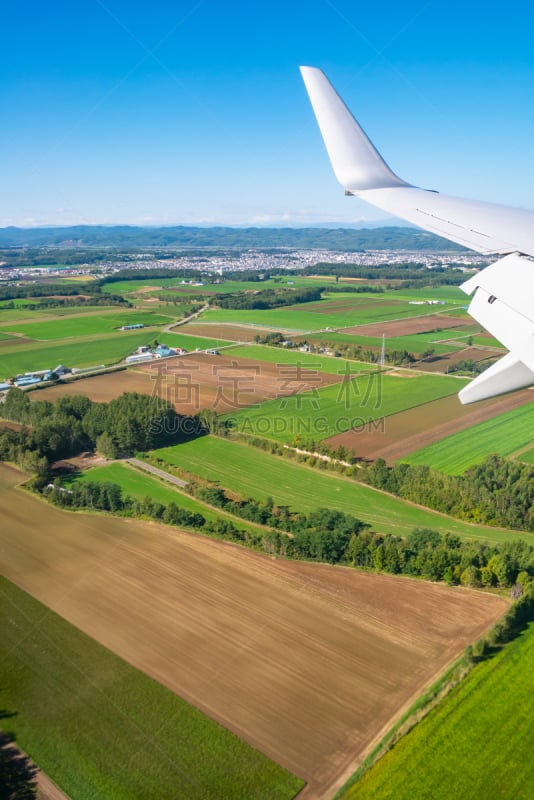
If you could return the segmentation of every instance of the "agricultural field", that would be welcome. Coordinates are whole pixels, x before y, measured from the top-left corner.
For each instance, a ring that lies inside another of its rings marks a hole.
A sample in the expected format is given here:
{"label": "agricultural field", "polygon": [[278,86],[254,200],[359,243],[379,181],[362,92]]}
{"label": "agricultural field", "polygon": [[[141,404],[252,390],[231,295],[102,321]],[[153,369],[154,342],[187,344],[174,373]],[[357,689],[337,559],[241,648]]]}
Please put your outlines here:
{"label": "agricultural field", "polygon": [[[480,636],[507,609],[508,601],[495,595],[402,578],[373,575],[342,567],[284,561],[152,523],[62,511],[15,487],[21,473],[1,467],[0,515],[11,524],[0,529],[0,549],[4,575],[72,624],[236,734],[242,740],[308,784],[301,798],[329,799],[353,771],[370,742],[472,641]],[[54,615],[20,606],[9,613],[19,626],[8,629],[15,645],[9,654],[20,666],[9,670],[9,701],[18,712],[19,741],[36,758],[36,743],[49,754],[40,764],[53,779],[57,770],[69,771],[62,781],[74,781],[81,767],[84,781],[108,780],[124,786],[124,794],[78,792],[82,797],[139,797],[130,787],[141,771],[148,782],[151,769],[163,771],[171,761],[187,797],[293,797],[300,783],[248,750],[240,750],[235,739],[226,745],[199,716],[194,720],[190,707],[157,694],[161,687],[146,684],[82,649],[71,630],[56,641],[49,630],[60,625]],[[227,791],[215,773],[224,762],[225,780],[238,786]],[[98,758],[89,742],[99,740]],[[160,787],[155,794],[145,790],[143,796],[163,796]],[[158,757],[152,756],[152,744],[158,743]],[[165,795],[179,798],[176,787]],[[156,734],[147,736],[155,720]],[[49,735],[39,735],[44,724]]]}
{"label": "agricultural field", "polygon": [[227,346],[233,342],[215,335],[217,331],[213,330],[211,337],[195,336],[182,332],[182,326],[178,326],[172,331],[167,331],[162,335],[162,339],[169,347],[178,348],[182,347],[190,352],[198,349],[201,350],[212,349]]}
{"label": "agricultural field", "polygon": [[[183,284],[181,277],[144,279],[140,280],[126,280],[104,284],[102,288],[102,292],[125,295],[132,299],[132,295],[138,297],[142,294],[164,296],[170,298],[178,296],[225,294],[246,291],[256,291],[269,288],[299,288],[317,285],[317,279],[306,276],[292,276],[288,277],[278,277],[261,281],[241,281],[225,279],[222,283],[203,282],[202,286],[196,286],[192,284]],[[321,283],[326,284],[335,282],[333,277],[321,279]]]}
{"label": "agricultural field", "polygon": [[111,313],[94,315],[93,314],[67,317],[48,321],[19,324],[10,324],[6,326],[9,332],[14,332],[35,340],[47,341],[109,333],[124,334],[119,328],[124,325],[137,324],[142,324],[148,327],[159,327],[169,324],[174,321],[175,317],[147,311],[140,312],[131,310],[119,312],[115,311]]}
{"label": "agricultural field", "polygon": [[402,288],[394,291],[394,296],[401,300],[422,302],[439,300],[454,305],[458,308],[459,313],[465,313],[468,305],[470,301],[470,297],[463,292],[459,287],[446,285],[437,287],[410,288],[408,289]]}
{"label": "agricultural field", "polygon": [[235,342],[253,342],[255,336],[265,337],[271,331],[267,328],[263,329],[248,325],[211,323],[193,321],[180,326],[180,330],[184,333],[192,336],[209,337],[216,335],[220,336],[227,340]]}
{"label": "agricultural field", "polygon": [[14,712],[17,741],[49,776],[72,798],[129,800],[133,797],[171,797],[186,800],[218,800],[222,791],[227,797],[290,800],[303,783],[187,703],[173,693],[128,664],[1,576],[0,622],[5,650],[0,669],[2,685],[2,707]]}
{"label": "agricultural field", "polygon": [[231,355],[242,358],[273,363],[305,366],[324,372],[346,376],[348,374],[376,370],[376,366],[365,363],[313,353],[303,353],[298,350],[262,345],[251,344],[251,345],[232,348]]}
{"label": "agricultural field", "polygon": [[[467,346],[462,349],[458,349],[439,356],[434,355],[417,364],[417,369],[429,373],[437,373],[446,374],[457,371],[459,362],[472,361],[487,367],[500,356],[504,355],[504,351],[498,353],[491,349],[482,348],[478,346]],[[474,377],[468,370],[467,373],[470,377]]]}
{"label": "agricultural field", "polygon": [[444,376],[434,376],[405,371],[390,373],[372,372],[353,379],[351,370],[339,377],[340,383],[322,388],[318,380],[310,392],[300,391],[292,397],[272,400],[257,407],[237,410],[228,419],[234,428],[247,433],[256,434],[287,444],[307,440],[319,441],[355,428],[360,430],[375,420],[457,393],[466,382],[460,379]]}
{"label": "agricultural field", "polygon": [[[417,357],[421,357],[427,351],[431,349],[435,355],[445,355],[464,345],[460,342],[453,340],[445,344],[440,344],[436,342],[436,337],[440,334],[430,333],[421,333],[412,335],[399,336],[386,338],[385,344],[387,349],[394,350],[406,351],[413,354]],[[350,329],[351,343],[365,348],[379,351],[382,345],[382,340],[381,336],[363,336],[358,333],[358,328],[354,328]],[[347,334],[349,329],[340,329],[342,334]]]}
{"label": "agricultural field", "polygon": [[305,303],[280,308],[261,310],[233,310],[229,309],[209,310],[203,318],[206,322],[237,323],[277,329],[289,332],[308,332],[322,330],[327,328],[338,329],[387,320],[420,316],[429,313],[428,306],[417,306],[386,296],[348,294],[350,295],[335,295],[332,299],[328,298],[315,303]]}
{"label": "agricultural field", "polygon": [[[456,335],[460,336],[467,335],[465,329],[473,328],[471,319],[460,320],[456,317],[445,314],[429,313],[413,318],[360,325],[350,332],[365,336],[379,336],[383,334],[389,338],[408,334],[427,333],[434,333],[443,337]],[[480,326],[476,326],[475,330],[480,332]],[[462,324],[459,330],[455,331],[461,322]]]}
{"label": "agricultural field", "polygon": [[[216,356],[197,352],[184,356],[139,363],[118,375],[114,373],[85,378],[74,383],[66,381],[31,394],[34,399],[52,399],[70,394],[83,394],[93,400],[106,402],[127,391],[158,395],[172,403],[178,412],[184,414],[195,414],[206,408],[221,413],[256,405],[270,398],[282,398],[297,392],[340,382],[344,376],[320,372],[312,362],[309,368],[298,368],[286,365],[234,357],[231,349]],[[171,338],[166,334],[161,339],[170,344]]]}
{"label": "agricultural field", "polygon": [[155,329],[144,329],[140,331],[131,331],[109,334],[105,336],[75,337],[68,342],[51,344],[47,342],[12,345],[1,347],[0,380],[22,372],[54,368],[57,364],[63,364],[69,367],[88,367],[102,364],[109,365],[120,361],[140,346],[154,342]]}
{"label": "agricultural field", "polygon": [[[529,445],[534,441],[534,401],[520,407],[506,411],[466,430],[456,432],[439,441],[415,451],[402,460],[412,464],[426,464],[448,474],[461,474],[469,467],[482,461],[486,456],[494,453],[503,456],[510,456],[516,451]],[[494,399],[493,402],[496,406],[500,401]]]}
{"label": "agricultural field", "polygon": [[[96,466],[68,477],[62,482],[66,486],[71,486],[75,483],[82,482],[111,482],[119,485],[125,494],[140,500],[149,497],[154,501],[166,504],[173,502],[178,506],[194,513],[198,512],[207,517],[210,510],[204,505],[185,493],[177,491],[170,483],[164,483],[146,472],[141,471],[121,462],[115,462],[100,466]],[[215,518],[216,514],[212,513],[210,518]]]}
{"label": "agricultural field", "polygon": [[161,364],[148,363],[136,365],[136,372],[149,374],[158,394],[171,402],[180,413],[194,414],[205,408],[221,413],[257,406],[267,399],[284,398],[299,392],[340,382],[343,376],[320,372],[313,368],[298,368],[288,365],[238,358],[233,356],[233,350],[228,350],[216,355],[204,353],[195,353],[179,358],[168,359]]}
{"label": "agricultural field", "polygon": [[473,539],[491,542],[502,542],[512,538],[534,543],[534,533],[513,531],[469,523],[423,508],[350,479],[300,464],[230,440],[212,436],[208,436],[189,442],[157,450],[153,454],[168,464],[179,468],[185,478],[190,473],[230,489],[244,497],[251,497],[263,501],[272,495],[278,504],[287,504],[296,511],[310,511],[323,507],[334,508],[357,517],[370,524],[376,532],[407,537],[415,527],[454,533],[466,540]]}
{"label": "agricultural field", "polygon": [[232,521],[237,528],[258,532],[258,526],[220,510],[215,510],[206,504],[199,501],[184,492],[146,472],[132,467],[125,463],[115,462],[107,465],[95,467],[82,472],[63,480],[63,485],[68,486],[75,482],[111,482],[120,486],[124,494],[143,501],[147,496],[152,500],[164,504],[174,503],[180,508],[190,512],[202,514],[206,520],[213,521],[221,517]]}
{"label": "agricultural field", "polygon": [[452,693],[350,788],[339,796],[340,800],[448,800],[452,798],[515,798],[519,800],[530,800],[534,793],[534,762],[531,756],[532,736],[531,700],[534,693],[534,623],[527,630],[493,657],[477,665]]}
{"label": "agricultural field", "polygon": [[452,434],[471,427],[501,414],[505,411],[532,403],[533,395],[529,389],[512,393],[496,401],[491,399],[465,406],[461,404],[456,395],[448,396],[390,416],[373,429],[353,430],[334,436],[325,442],[334,449],[340,446],[353,450],[359,458],[370,460],[382,458],[391,464],[422,448],[446,438]]}

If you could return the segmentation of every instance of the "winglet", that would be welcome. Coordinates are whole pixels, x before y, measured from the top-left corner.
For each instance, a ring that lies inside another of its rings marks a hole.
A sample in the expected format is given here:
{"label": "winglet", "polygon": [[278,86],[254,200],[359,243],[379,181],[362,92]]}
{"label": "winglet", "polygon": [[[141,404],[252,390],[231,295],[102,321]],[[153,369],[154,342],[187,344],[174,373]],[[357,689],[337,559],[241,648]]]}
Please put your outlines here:
{"label": "winglet", "polygon": [[459,398],[462,404],[467,404],[530,386],[534,383],[534,373],[516,356],[512,353],[508,353],[481,374],[459,392]]}
{"label": "winglet", "polygon": [[321,70],[317,68],[302,66],[300,70],[337,179],[347,192],[356,192],[373,189],[411,186],[395,175],[383,159]]}

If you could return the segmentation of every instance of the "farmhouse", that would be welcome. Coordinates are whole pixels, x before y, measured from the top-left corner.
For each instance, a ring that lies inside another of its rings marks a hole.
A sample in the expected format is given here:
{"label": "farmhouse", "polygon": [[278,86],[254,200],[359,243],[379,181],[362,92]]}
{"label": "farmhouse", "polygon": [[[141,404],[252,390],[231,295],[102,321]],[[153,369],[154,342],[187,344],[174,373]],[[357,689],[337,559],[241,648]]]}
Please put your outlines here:
{"label": "farmhouse", "polygon": [[178,352],[174,348],[170,348],[163,344],[161,344],[156,348],[155,353],[156,358],[162,358],[174,355]]}

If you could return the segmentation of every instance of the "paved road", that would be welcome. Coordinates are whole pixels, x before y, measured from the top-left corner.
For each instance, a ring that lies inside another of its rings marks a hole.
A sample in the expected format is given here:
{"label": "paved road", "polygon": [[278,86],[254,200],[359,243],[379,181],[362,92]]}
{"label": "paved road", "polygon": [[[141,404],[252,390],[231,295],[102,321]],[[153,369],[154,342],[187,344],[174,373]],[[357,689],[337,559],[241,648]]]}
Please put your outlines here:
{"label": "paved road", "polygon": [[146,471],[182,488],[187,487],[187,482],[181,479],[136,458],[130,458],[125,460],[126,462],[139,469]]}

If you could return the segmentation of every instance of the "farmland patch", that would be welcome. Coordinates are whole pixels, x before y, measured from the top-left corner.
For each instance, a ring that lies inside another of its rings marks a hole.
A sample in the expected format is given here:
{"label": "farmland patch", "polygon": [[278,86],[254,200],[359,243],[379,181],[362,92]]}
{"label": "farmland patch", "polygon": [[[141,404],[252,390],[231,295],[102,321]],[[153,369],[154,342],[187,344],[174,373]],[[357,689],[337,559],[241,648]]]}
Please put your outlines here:
{"label": "farmland patch", "polygon": [[426,464],[449,474],[459,474],[469,467],[480,462],[487,456],[494,453],[503,456],[510,455],[520,448],[527,446],[534,440],[534,403],[530,402],[525,405],[507,411],[467,429],[452,434],[444,439],[414,452],[403,459],[412,464]]}
{"label": "farmland patch", "polygon": [[400,380],[392,375],[377,371],[352,378],[351,362],[347,362],[349,366],[346,372],[341,375],[337,384],[321,388],[318,380],[309,392],[300,392],[293,397],[266,402],[256,408],[236,410],[229,419],[231,425],[245,433],[256,434],[289,444],[312,440],[322,440],[354,428],[361,429],[375,420],[457,392],[464,383],[454,378],[421,375],[417,375],[410,380]]}
{"label": "farmland patch", "polygon": [[[20,504],[13,471],[2,469],[3,489],[0,495],[0,513],[11,522],[0,530],[4,574],[65,618],[219,722],[279,764],[310,783],[309,797],[327,798],[358,762],[368,743],[471,641],[481,635],[509,604],[501,597],[414,580],[365,574],[349,569],[277,560],[199,536],[175,532],[159,525],[77,513],[75,518],[29,495]],[[190,776],[208,767],[193,751],[188,767]],[[159,723],[169,727],[176,718],[162,715]]]}
{"label": "farmland patch", "polygon": [[[72,798],[110,798],[128,800],[132,798],[167,797],[176,800],[219,800],[221,795],[242,800],[290,800],[303,782],[282,769],[168,690],[128,664],[4,578],[0,578],[1,601],[0,620],[5,648],[1,664],[3,705],[15,710],[17,740]],[[38,797],[56,800],[67,797],[52,785]]]}
{"label": "farmland patch", "polygon": [[514,798],[518,800],[530,800],[534,783],[534,763],[531,757],[531,701],[534,691],[534,626],[532,622],[524,633],[494,657],[475,666],[471,673],[424,719],[351,788],[341,796],[342,800],[413,800],[448,800],[452,798]]}
{"label": "farmland patch", "polygon": [[[383,322],[357,326],[351,329],[345,329],[344,333],[353,333],[368,336],[380,336],[383,334],[388,337],[404,336],[404,335],[428,332],[434,332],[451,328],[457,328],[462,322],[455,317],[431,313],[424,314],[426,315],[417,316],[407,319]],[[464,324],[469,327],[472,323],[472,320],[466,318]]]}
{"label": "farmland patch", "polygon": [[391,463],[403,459],[409,454],[421,448],[445,438],[457,431],[464,430],[508,410],[520,407],[532,401],[532,392],[527,390],[509,395],[496,401],[494,398],[471,405],[463,406],[456,396],[450,396],[389,416],[382,425],[373,430],[348,431],[328,439],[326,444],[335,449],[340,445],[353,450],[358,457],[371,460],[382,458]]}

